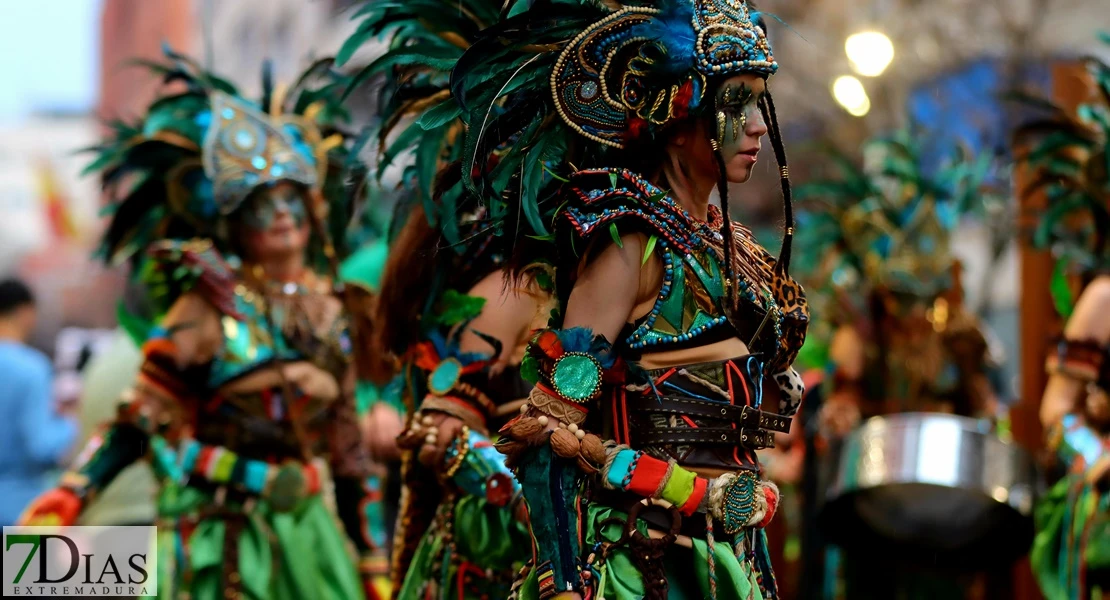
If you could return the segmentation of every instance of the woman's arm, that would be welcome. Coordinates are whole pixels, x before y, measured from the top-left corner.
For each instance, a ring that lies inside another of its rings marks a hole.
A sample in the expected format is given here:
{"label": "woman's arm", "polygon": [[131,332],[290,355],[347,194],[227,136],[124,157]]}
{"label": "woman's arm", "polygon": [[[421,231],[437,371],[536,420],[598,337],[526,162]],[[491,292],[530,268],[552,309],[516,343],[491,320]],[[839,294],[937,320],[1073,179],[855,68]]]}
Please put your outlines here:
{"label": "woman's arm", "polygon": [[150,435],[157,432],[172,438],[186,432],[188,425],[182,417],[181,405],[197,393],[197,383],[186,374],[190,368],[211,360],[221,340],[218,312],[198,294],[186,294],[175,303],[163,321],[143,346],[143,360],[139,376],[122,399],[116,419],[90,440],[72,468],[62,476],[59,487],[46,493],[32,504],[21,519],[24,523],[47,522],[66,524],[75,521],[81,509],[95,493],[107,486],[122,470],[147,453]]}
{"label": "woman's arm", "polygon": [[[631,320],[633,311],[646,297],[653,299],[660,283],[658,268],[659,259],[653,254],[644,265],[643,255],[647,237],[642,234],[627,234],[621,236],[622,246],[607,244],[580,272],[568,300],[564,315],[563,328],[586,327],[611,342],[615,342],[624,325]],[[655,289],[645,290],[649,282],[655,282]]]}
{"label": "woman's arm", "polygon": [[[1102,276],[1091,282],[1081,295],[1077,303],[1074,311],[1065,328],[1065,339],[1070,340],[1095,342],[1103,346],[1110,342],[1110,277]],[[1065,415],[1076,412],[1076,403],[1085,392],[1086,382],[1068,374],[1065,370],[1058,369],[1051,374],[1043,396],[1040,411],[1042,425],[1047,429],[1055,427]]]}
{"label": "woman's arm", "polygon": [[[496,339],[501,345],[499,355],[492,358],[493,365],[492,370],[509,363],[516,348],[528,335],[538,312],[543,305],[542,294],[539,290],[518,288],[506,279],[504,273],[500,270],[489,274],[468,291],[466,295],[484,299],[485,303],[479,315],[465,325],[459,337],[459,351],[463,353],[489,354],[491,350],[488,338]],[[447,450],[460,435],[464,422],[460,417],[436,411],[425,411],[424,419],[437,431],[436,444],[424,444],[418,454],[419,460],[428,467],[437,468],[443,465]]]}
{"label": "woman's arm", "polygon": [[[499,447],[509,458],[528,505],[530,525],[536,544],[536,565],[541,583],[540,598],[564,597],[576,599],[583,585],[580,578],[579,513],[576,509],[578,483],[583,475],[599,472],[606,450],[598,436],[579,428],[594,399],[580,395],[589,391],[559,385],[560,359],[572,357],[584,368],[583,354],[598,367],[594,373],[583,371],[571,379],[594,376],[599,384],[614,361],[607,341],[615,341],[643,297],[653,298],[659,288],[648,290],[652,278],[641,274],[645,244],[644,235],[622,235],[620,244],[608,244],[581,268],[568,299],[562,329],[546,331],[533,341],[527,360],[546,363],[537,367],[540,381],[530,397],[527,412],[502,430],[506,435]],[[649,260],[659,262],[653,255]],[[653,274],[657,265],[651,264]]]}

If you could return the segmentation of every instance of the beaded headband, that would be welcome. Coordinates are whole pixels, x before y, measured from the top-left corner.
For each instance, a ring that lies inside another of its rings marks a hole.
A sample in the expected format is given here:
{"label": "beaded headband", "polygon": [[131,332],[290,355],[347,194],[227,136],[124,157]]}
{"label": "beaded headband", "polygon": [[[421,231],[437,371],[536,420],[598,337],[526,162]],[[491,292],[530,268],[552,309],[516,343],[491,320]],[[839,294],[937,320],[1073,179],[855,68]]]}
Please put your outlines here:
{"label": "beaded headband", "polygon": [[616,11],[582,31],[561,52],[550,79],[556,110],[568,125],[584,137],[612,147],[623,148],[629,136],[646,127],[660,127],[677,118],[684,118],[699,106],[706,89],[706,78],[742,74],[771,75],[778,69],[762,27],[752,18],[745,0],[672,0],[662,7],[629,6]]}
{"label": "beaded headband", "polygon": [[252,191],[260,187],[284,181],[300,184],[308,188],[315,188],[321,179],[316,166],[325,163],[318,154],[322,150],[326,155],[326,145],[317,128],[306,120],[292,116],[270,117],[245,101],[221,92],[213,92],[211,104],[211,123],[205,136],[202,153],[204,170],[212,182],[214,198],[221,214],[227,215],[234,211]]}

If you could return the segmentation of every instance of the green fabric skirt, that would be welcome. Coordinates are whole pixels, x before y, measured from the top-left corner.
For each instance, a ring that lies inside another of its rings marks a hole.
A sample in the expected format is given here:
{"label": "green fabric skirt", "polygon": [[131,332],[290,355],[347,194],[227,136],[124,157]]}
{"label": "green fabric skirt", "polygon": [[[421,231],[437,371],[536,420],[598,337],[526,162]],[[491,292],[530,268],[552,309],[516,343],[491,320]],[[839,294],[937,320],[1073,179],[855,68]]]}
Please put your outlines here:
{"label": "green fabric skirt", "polygon": [[1047,600],[1080,600],[1110,598],[1110,501],[1110,494],[1100,491],[1080,474],[1072,474],[1062,478],[1038,504],[1035,514],[1037,532],[1030,555],[1030,561]]}
{"label": "green fabric skirt", "polygon": [[398,600],[421,600],[428,598],[457,600],[485,598],[498,600],[508,597],[513,577],[531,557],[531,541],[527,530],[507,508],[490,505],[485,499],[472,496],[460,496],[456,501],[441,503],[434,521],[420,541],[398,595]]}
{"label": "green fabric skirt", "polygon": [[[718,600],[770,600],[761,590],[759,572],[751,559],[735,549],[729,541],[715,540],[711,554],[709,546],[705,540],[694,539],[692,549],[672,544],[667,551],[664,564],[668,586],[668,598],[674,600],[714,598]],[[622,546],[611,548],[605,562],[595,567],[592,577],[599,589],[592,596],[609,600],[639,600],[645,596],[645,587],[642,575],[633,563],[629,548]],[[627,522],[627,513],[602,505],[590,504],[583,516],[584,547],[588,553],[605,541],[611,542],[620,538],[623,523]],[[519,597],[523,600],[535,600],[540,598],[536,571],[532,570],[525,579],[520,589]],[[647,524],[641,519],[637,524],[641,533],[647,535]],[[765,546],[764,532],[759,531],[760,543]],[[620,520],[603,524],[608,519]]]}
{"label": "green fabric skirt", "polygon": [[[364,596],[353,552],[336,516],[318,495],[303,500],[293,511],[277,513],[261,500],[251,507],[238,538],[238,572],[242,586],[241,598],[248,600],[361,600]],[[222,586],[227,521],[221,517],[207,517],[197,521],[191,517],[215,505],[213,494],[193,488],[168,485],[161,490],[158,506],[159,598],[166,600],[216,600],[225,598]]]}

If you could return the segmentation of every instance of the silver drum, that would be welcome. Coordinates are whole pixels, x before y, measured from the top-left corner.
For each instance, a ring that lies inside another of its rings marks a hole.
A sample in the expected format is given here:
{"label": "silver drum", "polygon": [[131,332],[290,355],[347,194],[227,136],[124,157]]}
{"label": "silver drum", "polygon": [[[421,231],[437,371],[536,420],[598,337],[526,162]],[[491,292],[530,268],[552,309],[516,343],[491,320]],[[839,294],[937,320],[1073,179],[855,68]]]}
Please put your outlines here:
{"label": "silver drum", "polygon": [[999,439],[984,421],[944,414],[907,413],[868,419],[843,441],[832,472],[825,504],[820,514],[820,525],[827,539],[853,554],[872,555],[958,568],[980,568],[989,563],[1006,563],[1026,553],[1033,537],[1032,513],[1040,476],[1030,455],[1016,445]]}

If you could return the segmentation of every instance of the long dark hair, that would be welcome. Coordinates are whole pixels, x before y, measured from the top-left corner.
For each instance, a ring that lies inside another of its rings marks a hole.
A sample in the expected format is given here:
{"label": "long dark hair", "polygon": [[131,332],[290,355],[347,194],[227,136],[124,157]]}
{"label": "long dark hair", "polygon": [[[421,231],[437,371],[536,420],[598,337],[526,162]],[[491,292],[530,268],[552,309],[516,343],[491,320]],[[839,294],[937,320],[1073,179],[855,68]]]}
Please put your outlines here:
{"label": "long dark hair", "polygon": [[379,293],[374,303],[373,314],[374,329],[371,336],[372,360],[377,364],[373,372],[384,375],[391,372],[394,357],[400,357],[420,336],[422,314],[431,293],[431,282],[435,275],[438,250],[442,236],[439,230],[430,223],[421,203],[416,203],[403,226],[392,243],[384,269]]}

